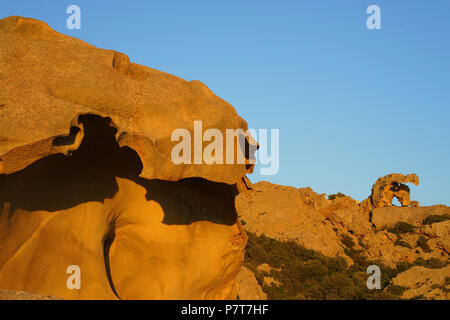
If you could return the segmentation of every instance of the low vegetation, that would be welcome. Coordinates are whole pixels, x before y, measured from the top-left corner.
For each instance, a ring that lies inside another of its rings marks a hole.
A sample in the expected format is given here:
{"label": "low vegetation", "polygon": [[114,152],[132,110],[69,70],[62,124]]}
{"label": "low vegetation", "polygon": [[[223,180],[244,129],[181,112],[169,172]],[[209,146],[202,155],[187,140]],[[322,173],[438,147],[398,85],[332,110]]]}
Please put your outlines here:
{"label": "low vegetation", "polygon": [[340,192],[339,192],[335,194],[332,194],[328,195],[328,199],[331,200],[333,200],[340,197],[346,197],[346,195]]}
{"label": "low vegetation", "polygon": [[423,251],[428,253],[433,252],[427,243],[429,239],[424,237],[425,236],[420,236],[417,241],[417,245],[418,247],[422,248]]}
{"label": "low vegetation", "polygon": [[[335,300],[342,299],[356,299],[360,300],[375,299],[399,299],[405,288],[391,285],[391,280],[399,273],[412,266],[411,264],[401,263],[396,269],[388,267],[378,262],[369,261],[361,255],[361,251],[353,249],[355,245],[349,237],[343,239],[347,246],[346,254],[353,259],[354,263],[350,268],[342,257],[328,257],[317,251],[307,249],[293,241],[281,241],[269,238],[263,235],[258,236],[248,231],[248,242],[245,261],[245,265],[254,272],[259,283],[267,294],[269,299],[331,299]],[[368,290],[366,283],[369,276],[366,272],[368,266],[374,264],[381,268],[382,290]],[[268,273],[258,272],[256,268],[262,263],[266,263],[280,271],[273,269]],[[274,278],[281,285],[265,285],[264,276]]]}
{"label": "low vegetation", "polygon": [[445,221],[450,220],[450,216],[449,214],[446,214],[442,215],[431,215],[424,219],[422,222],[423,225],[430,225],[433,223],[441,222]]}
{"label": "low vegetation", "polygon": [[395,242],[394,245],[396,246],[400,246],[405,247],[411,249],[412,249],[411,245],[405,241],[399,236]]}
{"label": "low vegetation", "polygon": [[416,259],[413,264],[419,266],[421,266],[432,269],[437,269],[442,268],[447,266],[448,262],[447,263],[439,259],[432,257],[426,260],[421,257],[420,257]]}
{"label": "low vegetation", "polygon": [[397,235],[401,234],[410,233],[414,233],[414,232],[416,228],[415,226],[409,223],[405,222],[398,222],[392,227],[386,230]]}

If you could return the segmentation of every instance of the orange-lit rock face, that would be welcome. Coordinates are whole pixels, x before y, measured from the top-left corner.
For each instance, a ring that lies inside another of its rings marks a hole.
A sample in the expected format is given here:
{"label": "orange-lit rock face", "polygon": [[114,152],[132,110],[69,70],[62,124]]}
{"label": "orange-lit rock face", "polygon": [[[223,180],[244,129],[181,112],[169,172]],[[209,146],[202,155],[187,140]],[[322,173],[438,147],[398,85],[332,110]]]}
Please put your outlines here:
{"label": "orange-lit rock face", "polygon": [[[59,34],[40,21],[17,17],[0,20],[0,180],[0,290],[22,290],[69,299],[231,299],[236,297],[235,278],[241,266],[246,238],[237,218],[234,201],[237,190],[243,188],[242,177],[254,167],[247,164],[212,165],[200,164],[173,164],[170,153],[177,142],[171,141],[171,134],[177,127],[192,131],[194,121],[201,120],[204,128],[216,128],[225,134],[226,129],[247,129],[247,124],[228,103],[216,96],[199,81],[189,81],[130,62],[127,56],[113,51],[96,48],[82,41]],[[81,273],[81,289],[68,290],[66,269],[72,265],[80,266]]]}
{"label": "orange-lit rock face", "polygon": [[[116,138],[120,146],[128,146],[138,153],[143,164],[141,177],[173,181],[193,177],[201,177],[211,181],[233,184],[254,168],[243,164],[218,165],[196,164],[185,164],[175,165],[171,160],[171,152],[178,141],[171,141],[172,132],[180,128],[194,132],[194,121],[202,121],[203,131],[212,128],[220,130],[225,138],[227,129],[238,129],[247,130],[247,124],[227,102],[218,97],[199,81],[187,81],[169,74],[130,62],[127,56],[111,50],[99,49],[80,40],[60,34],[41,21],[18,17],[10,17],[0,21],[0,142],[0,174],[13,173],[48,155],[76,150],[84,134],[83,127],[79,125],[78,116],[85,114],[94,114],[110,118],[117,129]],[[72,126],[71,139],[63,140],[57,144],[53,143],[55,137],[67,135]]]}
{"label": "orange-lit rock face", "polygon": [[[191,299],[228,299],[236,297],[235,278],[241,266],[246,237],[238,222],[234,204],[235,186],[194,178],[174,182],[139,178],[142,165],[136,152],[127,147],[119,147],[114,137],[116,128],[110,127],[104,118],[87,115],[83,121],[86,135],[78,150],[70,156],[54,155],[39,160],[23,170],[10,175],[0,175],[0,237],[2,244],[0,251],[0,288],[49,294],[68,299]],[[65,271],[72,264],[81,268],[81,290],[69,290],[66,284],[69,275]]]}
{"label": "orange-lit rock face", "polygon": [[379,178],[373,186],[372,189],[372,193],[370,197],[371,203],[373,206],[375,208],[392,206],[392,201],[395,196],[403,207],[407,207],[413,204],[415,206],[419,205],[417,201],[412,202],[410,199],[410,188],[403,183],[412,183],[418,186],[419,180],[418,175],[414,174],[405,175],[393,173]]}

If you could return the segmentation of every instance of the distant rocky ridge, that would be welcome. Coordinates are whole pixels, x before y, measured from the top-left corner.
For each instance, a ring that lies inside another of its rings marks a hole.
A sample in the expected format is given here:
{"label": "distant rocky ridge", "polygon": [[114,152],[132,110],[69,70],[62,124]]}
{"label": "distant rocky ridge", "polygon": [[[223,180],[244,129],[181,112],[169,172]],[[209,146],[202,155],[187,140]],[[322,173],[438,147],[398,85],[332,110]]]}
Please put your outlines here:
{"label": "distant rocky ridge", "polygon": [[[246,192],[239,194],[235,201],[239,216],[247,231],[280,240],[293,240],[308,249],[312,249],[331,257],[338,256],[346,260],[349,265],[354,264],[350,252],[357,252],[370,261],[377,261],[394,269],[400,264],[408,264],[412,267],[400,274],[392,282],[411,288],[404,292],[404,298],[421,295],[425,298],[448,299],[450,274],[448,264],[450,249],[450,208],[443,205],[419,207],[417,202],[410,202],[410,190],[401,184],[405,182],[418,183],[418,176],[412,175],[391,174],[379,179],[373,186],[371,196],[360,203],[347,196],[341,195],[330,200],[322,194],[318,194],[309,188],[298,188],[275,185],[268,182],[257,182]],[[419,284],[413,283],[417,275],[432,279]],[[392,206],[392,197],[399,197],[404,207]]]}

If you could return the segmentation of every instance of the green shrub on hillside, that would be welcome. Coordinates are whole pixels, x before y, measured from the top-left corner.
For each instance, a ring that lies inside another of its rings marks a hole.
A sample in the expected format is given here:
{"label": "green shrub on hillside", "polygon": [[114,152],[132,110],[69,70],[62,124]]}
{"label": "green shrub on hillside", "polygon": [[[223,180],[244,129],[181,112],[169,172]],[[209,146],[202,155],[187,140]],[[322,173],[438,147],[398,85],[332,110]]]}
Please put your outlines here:
{"label": "green shrub on hillside", "polygon": [[412,224],[405,222],[398,222],[392,227],[386,230],[397,235],[407,233],[413,233],[415,230],[415,226],[412,225]]}
{"label": "green shrub on hillside", "polygon": [[417,266],[421,266],[432,269],[437,269],[445,267],[447,264],[447,263],[443,261],[433,257],[426,260],[421,257],[420,257],[416,259],[413,264]]}
{"label": "green shrub on hillside", "polygon": [[394,244],[396,246],[400,246],[405,247],[411,249],[412,249],[411,245],[402,239],[400,235],[399,235],[397,239]]}
{"label": "green shrub on hillside", "polygon": [[352,248],[356,245],[355,244],[351,237],[348,236],[348,235],[344,235],[341,237],[341,241],[346,247],[351,249]]}
{"label": "green shrub on hillside", "polygon": [[[248,242],[245,260],[245,265],[255,272],[256,278],[270,299],[281,299],[285,300],[300,299],[330,299],[335,300],[344,299],[348,300],[359,299],[399,299],[401,295],[401,289],[395,287],[388,290],[368,290],[366,282],[369,276],[366,272],[368,265],[377,264],[382,269],[382,285],[384,289],[391,284],[392,278],[396,276],[400,271],[396,269],[388,268],[380,263],[369,261],[357,250],[353,249],[354,241],[345,241],[348,246],[346,252],[355,262],[350,268],[342,257],[328,257],[317,251],[307,249],[293,241],[281,241],[269,238],[263,235],[258,236],[248,231]],[[255,269],[262,263],[266,263],[275,268],[281,268],[281,271],[272,270],[270,276],[280,283],[280,286],[264,284],[264,276]]]}
{"label": "green shrub on hillside", "polygon": [[442,215],[431,215],[424,219],[422,222],[423,225],[430,225],[433,223],[441,222],[445,221],[450,220],[450,216],[449,214],[446,214]]}
{"label": "green shrub on hillside", "polygon": [[332,194],[328,195],[328,199],[331,200],[333,200],[340,197],[346,197],[346,195],[340,192],[339,192],[335,194]]}
{"label": "green shrub on hillside", "polygon": [[400,261],[399,263],[398,261],[396,268],[398,272],[399,273],[400,273],[407,270],[408,269],[414,266],[415,265],[411,263],[406,261]]}
{"label": "green shrub on hillside", "polygon": [[429,239],[425,238],[424,236],[420,236],[417,241],[417,246],[421,248],[422,248],[423,251],[428,253],[433,251],[431,249],[427,243]]}
{"label": "green shrub on hillside", "polygon": [[391,285],[387,287],[387,291],[391,293],[392,294],[400,296],[402,295],[404,291],[408,289],[408,288],[401,286],[395,285]]}

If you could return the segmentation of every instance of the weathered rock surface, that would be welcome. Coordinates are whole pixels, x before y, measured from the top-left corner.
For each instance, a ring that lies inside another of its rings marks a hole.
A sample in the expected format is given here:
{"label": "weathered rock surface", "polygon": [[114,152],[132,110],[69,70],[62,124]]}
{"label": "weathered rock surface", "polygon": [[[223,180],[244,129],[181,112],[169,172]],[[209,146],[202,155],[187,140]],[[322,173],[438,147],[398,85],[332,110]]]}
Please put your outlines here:
{"label": "weathered rock surface", "polygon": [[[121,53],[96,48],[82,41],[59,34],[41,21],[18,17],[10,17],[0,21],[0,201],[0,289],[20,290],[72,299],[232,299],[237,297],[235,278],[241,267],[247,237],[237,218],[234,202],[238,190],[242,188],[244,174],[252,171],[252,165],[241,164],[227,165],[174,164],[171,160],[172,147],[171,134],[177,127],[193,131],[193,120],[202,120],[203,129],[216,128],[225,134],[225,129],[247,129],[247,124],[228,103],[214,95],[206,86],[197,81],[189,82],[168,74],[132,63]],[[81,289],[70,290],[67,286],[67,267],[77,265],[81,270]]]}
{"label": "weathered rock surface", "polygon": [[329,220],[334,223],[340,225],[353,234],[359,236],[363,236],[368,233],[372,232],[372,225],[369,220],[369,217],[366,213],[362,212],[357,208],[340,208],[332,212],[329,216]]}
{"label": "weathered rock surface", "polygon": [[375,226],[377,230],[388,228],[393,226],[399,222],[406,222],[416,224],[421,222],[427,217],[431,215],[450,215],[450,208],[442,205],[434,205],[436,206],[422,207],[388,207],[376,208],[372,210],[372,217],[371,221]]}
{"label": "weathered rock surface", "polygon": [[[429,259],[431,256],[419,249],[416,249],[417,238],[411,243],[405,239],[400,238],[394,234],[383,230],[375,233],[369,233],[364,236],[361,241],[364,247],[364,255],[372,261],[379,261],[388,266],[395,268],[398,262],[400,261],[413,263],[419,257]],[[401,240],[400,239],[409,244],[410,248],[396,244],[397,240]],[[435,252],[436,257],[440,258],[440,252]]]}
{"label": "weathered rock surface", "polygon": [[450,297],[450,265],[440,269],[431,269],[419,266],[413,267],[401,273],[395,278],[393,279],[393,283],[396,285],[408,288],[405,292],[404,290],[402,297],[406,299],[417,298],[425,299],[448,300]]}
{"label": "weathered rock surface", "polygon": [[47,295],[38,294],[30,293],[22,291],[12,291],[0,290],[0,300],[62,300],[62,299]]}
{"label": "weathered rock surface", "polygon": [[429,245],[437,247],[442,249],[448,254],[450,254],[450,220],[441,222],[435,223],[424,227],[419,231],[426,236],[430,237]]}
{"label": "weathered rock surface", "polygon": [[56,153],[67,153],[77,149],[84,136],[84,127],[79,115],[92,114],[111,118],[111,126],[116,128],[115,136],[120,147],[130,147],[138,153],[143,164],[141,178],[175,181],[191,177],[201,177],[212,181],[232,184],[240,181],[248,170],[245,164],[238,165],[174,164],[171,160],[171,151],[178,141],[172,142],[170,137],[175,129],[184,128],[193,132],[194,120],[201,120],[203,129],[214,128],[221,130],[225,137],[225,129],[247,129],[247,124],[228,103],[213,94],[205,85],[198,81],[187,81],[163,72],[132,63],[126,55],[110,50],[99,49],[80,40],[63,35],[53,30],[45,23],[37,20],[19,17],[10,17],[0,21],[0,89],[0,156],[1,162],[0,173],[9,174],[23,169],[37,160]]}
{"label": "weathered rock surface", "polygon": [[263,292],[263,291],[256,278],[253,272],[246,267],[244,265],[241,270],[236,277],[236,281],[239,287],[239,291],[238,296],[240,300],[267,300],[267,294]]}

